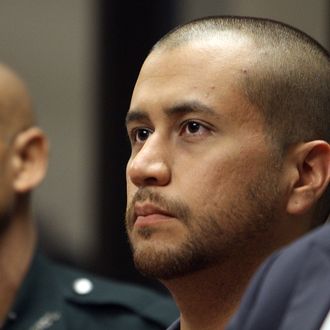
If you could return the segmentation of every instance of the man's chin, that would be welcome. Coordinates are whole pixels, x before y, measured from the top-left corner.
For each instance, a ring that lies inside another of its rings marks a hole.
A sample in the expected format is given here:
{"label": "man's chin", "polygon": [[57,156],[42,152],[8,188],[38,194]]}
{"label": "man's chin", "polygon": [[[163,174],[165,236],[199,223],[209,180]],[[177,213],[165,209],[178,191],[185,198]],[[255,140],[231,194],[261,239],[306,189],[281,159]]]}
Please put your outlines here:
{"label": "man's chin", "polygon": [[181,248],[183,247],[178,248],[162,246],[156,246],[152,244],[144,244],[134,250],[133,255],[135,266],[141,274],[149,278],[161,280],[170,280],[181,277],[204,268],[207,263],[205,257],[199,254],[194,254],[191,249]]}

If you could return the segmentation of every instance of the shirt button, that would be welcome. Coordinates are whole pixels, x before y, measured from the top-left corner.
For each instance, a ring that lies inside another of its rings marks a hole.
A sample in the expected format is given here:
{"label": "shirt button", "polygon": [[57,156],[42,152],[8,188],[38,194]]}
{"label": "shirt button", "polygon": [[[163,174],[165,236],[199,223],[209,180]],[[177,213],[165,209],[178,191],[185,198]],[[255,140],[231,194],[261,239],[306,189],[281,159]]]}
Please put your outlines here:
{"label": "shirt button", "polygon": [[83,295],[87,294],[91,292],[93,288],[93,284],[89,279],[85,278],[79,278],[81,279],[76,279],[73,284],[73,288],[76,293],[82,295]]}
{"label": "shirt button", "polygon": [[[17,314],[15,312],[11,311],[12,312],[9,312],[8,316],[7,316],[9,320],[13,321],[17,319]],[[1,326],[0,328],[1,330]]]}

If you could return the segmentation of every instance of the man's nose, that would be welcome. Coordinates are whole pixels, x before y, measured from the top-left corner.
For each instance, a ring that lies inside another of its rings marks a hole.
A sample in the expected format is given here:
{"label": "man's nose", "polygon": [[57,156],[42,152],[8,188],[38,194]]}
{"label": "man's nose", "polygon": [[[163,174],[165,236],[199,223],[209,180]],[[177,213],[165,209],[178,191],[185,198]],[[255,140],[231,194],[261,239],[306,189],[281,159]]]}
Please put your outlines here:
{"label": "man's nose", "polygon": [[131,182],[138,187],[151,186],[163,186],[169,184],[171,177],[171,172],[169,164],[169,155],[164,143],[161,143],[160,139],[156,137],[155,133],[151,135],[137,154],[131,156],[127,166],[127,175]]}

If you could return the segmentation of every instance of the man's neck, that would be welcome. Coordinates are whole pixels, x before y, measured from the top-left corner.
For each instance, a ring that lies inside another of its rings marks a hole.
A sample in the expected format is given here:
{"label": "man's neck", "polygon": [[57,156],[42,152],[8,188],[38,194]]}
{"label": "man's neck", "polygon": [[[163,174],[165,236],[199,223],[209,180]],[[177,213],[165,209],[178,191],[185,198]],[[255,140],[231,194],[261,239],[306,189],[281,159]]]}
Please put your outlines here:
{"label": "man's neck", "polygon": [[164,281],[162,282],[171,292],[177,304],[180,311],[180,330],[215,329],[219,330],[224,329],[230,318],[237,308],[242,295],[257,265],[238,263],[232,263],[226,266],[222,265],[197,272],[175,279]]}
{"label": "man's neck", "polygon": [[0,324],[4,321],[13,303],[18,290],[22,282],[30,264],[33,254],[35,246],[36,238],[35,228],[30,220],[23,217],[16,217],[15,219],[11,219],[9,224],[5,231],[1,233],[0,240]]}

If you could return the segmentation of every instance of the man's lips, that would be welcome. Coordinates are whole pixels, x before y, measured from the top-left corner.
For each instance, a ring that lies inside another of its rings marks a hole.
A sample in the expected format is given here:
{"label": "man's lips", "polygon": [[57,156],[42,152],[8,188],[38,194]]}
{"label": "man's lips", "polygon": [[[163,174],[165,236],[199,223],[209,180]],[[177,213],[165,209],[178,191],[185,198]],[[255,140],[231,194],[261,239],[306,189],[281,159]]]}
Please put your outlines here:
{"label": "man's lips", "polygon": [[140,203],[136,202],[134,206],[134,225],[139,226],[144,226],[154,224],[163,221],[170,220],[174,218],[174,216],[167,211],[164,210],[150,203]]}

